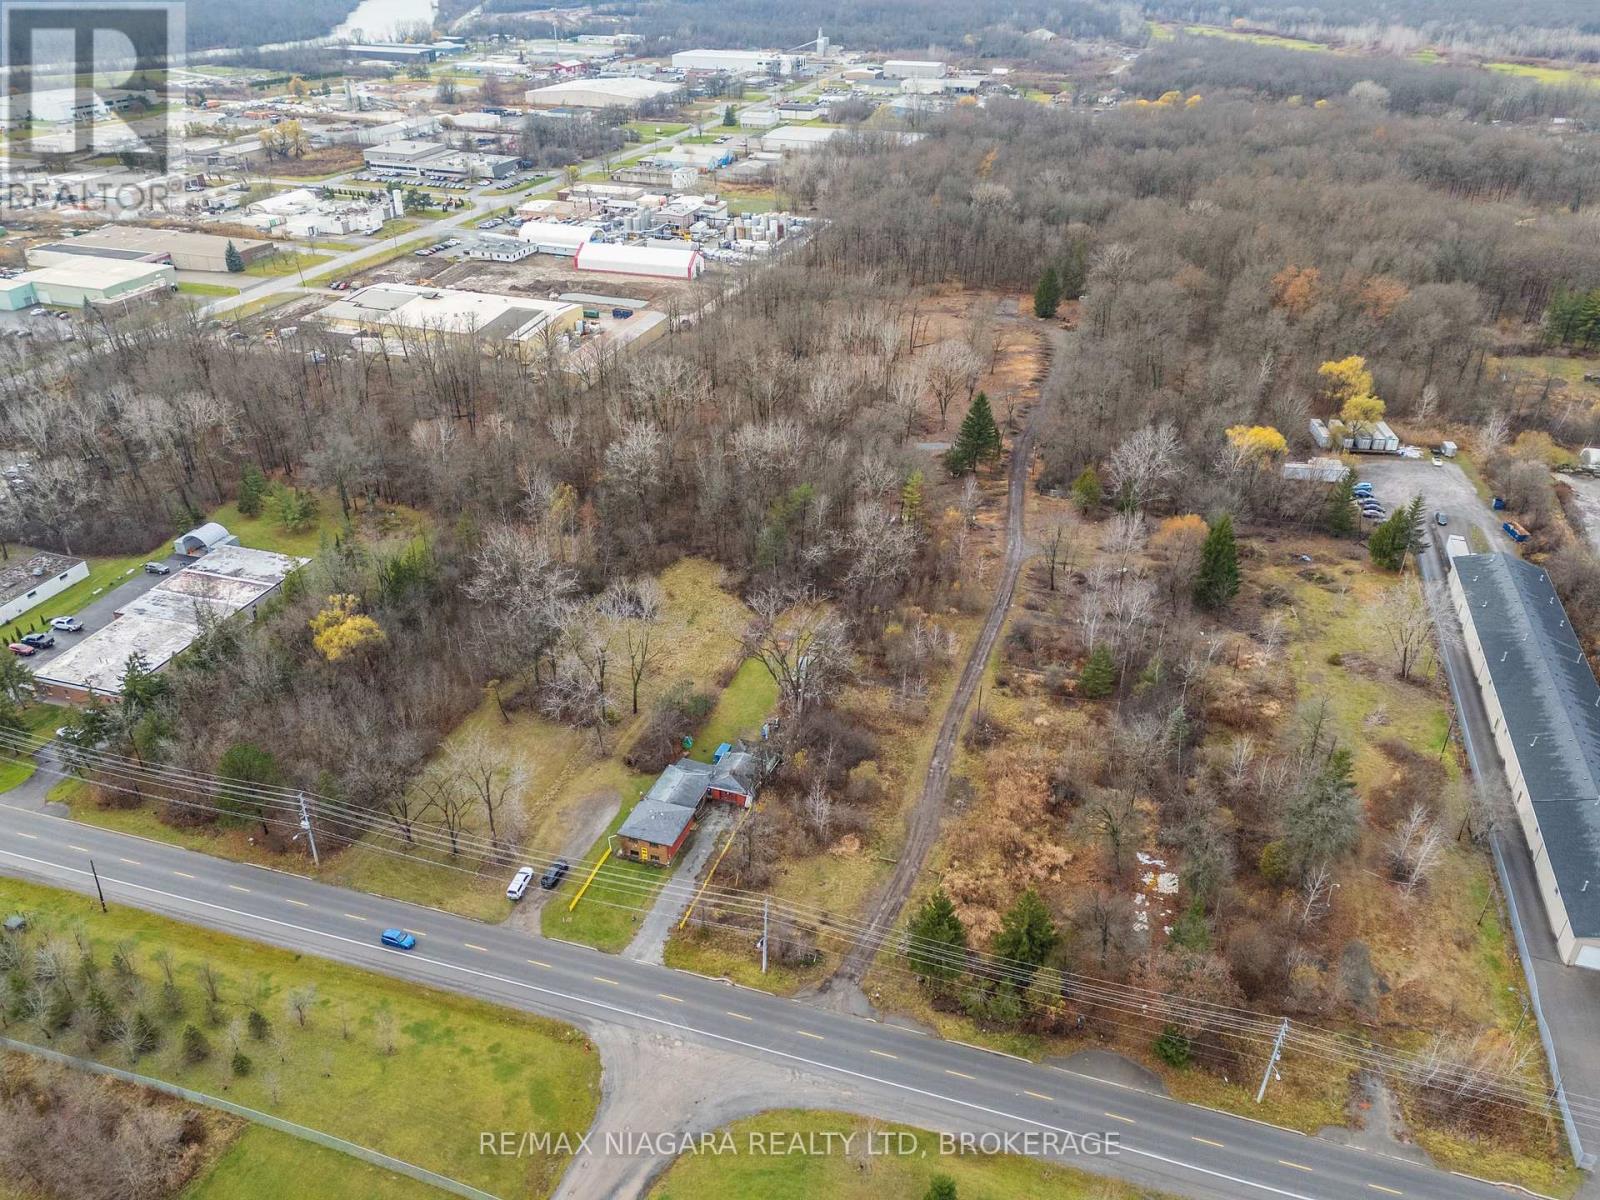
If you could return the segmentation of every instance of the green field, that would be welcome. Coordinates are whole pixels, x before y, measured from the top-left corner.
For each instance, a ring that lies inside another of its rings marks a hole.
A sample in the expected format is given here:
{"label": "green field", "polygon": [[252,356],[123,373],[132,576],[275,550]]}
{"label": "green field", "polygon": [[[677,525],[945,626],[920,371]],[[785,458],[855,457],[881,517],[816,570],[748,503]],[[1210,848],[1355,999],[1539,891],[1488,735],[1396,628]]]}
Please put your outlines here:
{"label": "green field", "polygon": [[[670,869],[615,858],[606,860],[588,891],[574,909],[568,910],[587,873],[581,866],[540,914],[543,935],[583,943],[614,954],[626,948],[653,901],[654,893],[671,874]],[[655,777],[632,772],[621,762],[610,762],[604,770],[605,781],[622,795],[618,814],[580,862],[592,866],[605,852],[609,838],[621,825]]]}
{"label": "green field", "polygon": [[692,757],[708,762],[719,743],[732,741],[742,736],[758,737],[761,724],[776,711],[778,697],[777,685],[771,674],[762,663],[752,658],[744,661],[720,696],[705,726],[697,737]]}
{"label": "green field", "polygon": [[1498,73],[1531,79],[1539,83],[1552,86],[1575,86],[1600,87],[1600,75],[1571,68],[1547,66],[1501,61],[1484,63],[1488,70]]}
{"label": "green field", "polygon": [[[814,1200],[920,1200],[936,1174],[953,1178],[960,1200],[1014,1200],[1018,1197],[1048,1197],[1052,1200],[1161,1200],[1161,1194],[1052,1164],[1013,1155],[941,1155],[938,1134],[831,1112],[784,1110],[766,1113],[727,1126],[734,1152],[683,1155],[647,1194],[650,1200]],[[804,1147],[832,1145],[835,1153],[784,1153],[772,1147],[793,1145],[797,1136]],[[866,1153],[869,1137],[876,1150]],[[844,1137],[854,1138],[845,1150]]]}
{"label": "green field", "polygon": [[220,285],[185,281],[179,283],[177,289],[180,294],[214,297],[236,296],[240,294],[241,289]]}
{"label": "green field", "polygon": [[[36,931],[70,942],[78,934],[93,944],[105,987],[128,1012],[137,1006],[161,1028],[161,1044],[132,1065],[138,1072],[208,1092],[383,1152],[502,1196],[541,1197],[555,1189],[566,1159],[536,1153],[520,1159],[479,1154],[478,1130],[521,1129],[581,1132],[592,1122],[601,1085],[598,1054],[577,1029],[314,957],[278,950],[114,905],[105,916],[85,897],[6,879],[0,881],[0,912],[28,912]],[[301,1154],[288,1151],[259,1160],[240,1152],[244,1182],[213,1178],[199,1195],[268,1197],[292,1194],[295,1188],[272,1186],[272,1181],[306,1176],[292,1165]],[[74,1027],[51,1042],[57,1048],[128,1066],[127,1054],[112,1044],[88,1051]],[[191,1066],[181,1055],[179,1034],[187,1021],[199,1027],[213,1047],[209,1060]],[[183,1011],[175,1017],[166,1008],[157,953],[168,952]],[[222,977],[216,1018],[207,1012],[199,969],[206,962]],[[107,964],[118,945],[131,952],[139,982],[129,985]],[[293,991],[316,988],[303,1029],[286,1004]],[[415,1189],[375,1191],[362,1182],[354,1191],[320,1189],[310,1195],[413,1196]],[[252,1037],[242,1019],[254,1008],[271,1023],[266,1039]],[[229,1068],[234,1039],[253,1064],[242,1077]],[[7,1035],[25,1039],[42,1037],[32,1021],[11,1023]]]}
{"label": "green field", "polygon": [[[31,757],[17,759],[0,757],[0,793],[9,791],[32,777],[35,772],[35,766]],[[57,706],[46,704],[37,704],[29,707],[23,714],[24,723],[31,732],[37,733],[54,729],[63,718],[65,710]]]}
{"label": "green field", "polygon": [[21,633],[43,629],[52,617],[74,613],[104,589],[119,583],[142,567],[143,563],[153,558],[166,558],[168,550],[164,544],[141,554],[118,557],[89,559],[89,575],[19,618],[5,629],[7,641],[15,641]]}
{"label": "green field", "polygon": [[328,261],[332,255],[295,251],[286,253],[280,252],[248,264],[245,268],[245,273],[256,276],[276,277],[294,274]]}
{"label": "green field", "polygon": [[[339,1197],[361,1197],[365,1200],[442,1200],[448,1193],[333,1150],[260,1126],[253,1126],[245,1130],[217,1160],[181,1193],[181,1200],[259,1200],[293,1195]],[[316,1179],[315,1193],[308,1191],[307,1180]]]}

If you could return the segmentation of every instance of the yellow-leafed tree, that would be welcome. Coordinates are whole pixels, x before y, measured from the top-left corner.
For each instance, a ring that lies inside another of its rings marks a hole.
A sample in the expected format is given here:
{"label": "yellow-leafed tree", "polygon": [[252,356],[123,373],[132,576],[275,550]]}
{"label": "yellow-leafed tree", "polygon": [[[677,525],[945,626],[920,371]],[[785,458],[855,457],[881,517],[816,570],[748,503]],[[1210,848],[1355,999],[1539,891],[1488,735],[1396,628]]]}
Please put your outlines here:
{"label": "yellow-leafed tree", "polygon": [[1342,405],[1354,397],[1372,394],[1374,385],[1372,373],[1366,367],[1365,359],[1357,354],[1342,359],[1326,361],[1318,368],[1318,373],[1329,396],[1335,403]]}
{"label": "yellow-leafed tree", "polygon": [[380,645],[387,637],[378,622],[371,616],[358,612],[359,597],[348,594],[329,596],[327,606],[310,620],[309,626],[313,632],[313,645],[326,661],[335,662]]}
{"label": "yellow-leafed tree", "polygon": [[1382,420],[1387,409],[1383,401],[1369,393],[1354,395],[1344,402],[1340,412],[1340,418],[1347,424],[1355,426],[1370,425]]}
{"label": "yellow-leafed tree", "polygon": [[1288,448],[1286,439],[1276,428],[1264,425],[1252,426],[1239,425],[1227,428],[1226,433],[1229,442],[1243,459],[1262,460],[1286,453]]}

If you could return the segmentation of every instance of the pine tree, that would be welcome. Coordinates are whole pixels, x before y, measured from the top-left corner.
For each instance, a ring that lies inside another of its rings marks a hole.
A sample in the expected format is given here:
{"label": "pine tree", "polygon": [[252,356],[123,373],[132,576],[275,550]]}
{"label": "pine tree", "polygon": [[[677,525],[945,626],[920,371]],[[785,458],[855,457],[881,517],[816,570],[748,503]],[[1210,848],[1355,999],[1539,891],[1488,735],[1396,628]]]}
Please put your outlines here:
{"label": "pine tree", "polygon": [[256,517],[261,514],[268,488],[267,480],[261,470],[253,464],[249,464],[243,470],[237,504],[238,511],[245,516]]}
{"label": "pine tree", "polygon": [[1423,496],[1417,494],[1405,511],[1407,527],[1408,549],[1415,555],[1420,555],[1427,546]]}
{"label": "pine tree", "polygon": [[244,271],[245,265],[242,256],[230,238],[225,249],[225,266],[227,271],[231,273],[239,273]]}
{"label": "pine tree", "polygon": [[193,1024],[187,1024],[182,1033],[182,1055],[185,1062],[192,1065],[205,1061],[211,1054],[210,1044],[202,1032]]}
{"label": "pine tree", "polygon": [[1078,696],[1090,699],[1103,698],[1112,692],[1116,684],[1116,669],[1108,646],[1103,641],[1092,650],[1080,674],[1077,689]]}
{"label": "pine tree", "polygon": [[911,967],[922,979],[930,981],[946,981],[960,976],[967,947],[967,932],[947,893],[941,888],[933,893],[915,912],[908,926],[908,932],[912,940],[908,955]]}
{"label": "pine tree", "polygon": [[725,107],[722,119],[722,125],[725,127],[734,127],[737,123],[734,106],[730,104]]}
{"label": "pine tree", "polygon": [[913,469],[907,477],[901,489],[901,502],[900,515],[903,523],[911,527],[920,528],[925,517],[924,506],[924,475],[920,469]]}
{"label": "pine tree", "polygon": [[[1044,904],[1035,891],[1030,888],[1022,893],[1012,907],[1003,915],[1001,931],[994,939],[993,948],[996,955],[1023,964],[1027,968],[1036,968],[1045,962],[1059,941],[1059,933]],[[1027,980],[1031,981],[1033,970],[1026,969]]]}
{"label": "pine tree", "polygon": [[1374,530],[1368,542],[1369,554],[1372,562],[1384,570],[1398,571],[1402,566],[1411,541],[1411,527],[1408,509],[1397,509]]}
{"label": "pine tree", "polygon": [[1324,528],[1335,537],[1347,537],[1355,532],[1354,500],[1355,473],[1347,469],[1328,495],[1324,518]]}
{"label": "pine tree", "polygon": [[1074,501],[1081,512],[1087,513],[1101,502],[1103,489],[1098,474],[1092,465],[1084,468],[1072,485],[1071,491]]}
{"label": "pine tree", "polygon": [[1353,754],[1348,748],[1338,747],[1331,752],[1322,770],[1289,799],[1284,811],[1283,823],[1287,855],[1294,870],[1302,875],[1316,865],[1331,862],[1353,849],[1357,844],[1362,806],[1353,781]]}
{"label": "pine tree", "polygon": [[1087,249],[1082,240],[1075,240],[1069,247],[1060,272],[1062,298],[1070,300],[1076,300],[1082,298],[1087,282]]}
{"label": "pine tree", "polygon": [[1211,524],[1201,550],[1201,562],[1194,588],[1195,601],[1203,608],[1215,610],[1225,607],[1239,591],[1240,583],[1236,544],[1231,516],[1224,514]]}
{"label": "pine tree", "polygon": [[1001,437],[986,394],[980,390],[976,396],[958,431],[955,443],[945,456],[946,467],[954,474],[964,474],[974,470],[979,463],[997,458],[1001,451]]}
{"label": "pine tree", "polygon": [[1033,299],[1035,316],[1041,318],[1053,318],[1057,313],[1062,295],[1062,285],[1056,268],[1052,265],[1046,267],[1036,286]]}

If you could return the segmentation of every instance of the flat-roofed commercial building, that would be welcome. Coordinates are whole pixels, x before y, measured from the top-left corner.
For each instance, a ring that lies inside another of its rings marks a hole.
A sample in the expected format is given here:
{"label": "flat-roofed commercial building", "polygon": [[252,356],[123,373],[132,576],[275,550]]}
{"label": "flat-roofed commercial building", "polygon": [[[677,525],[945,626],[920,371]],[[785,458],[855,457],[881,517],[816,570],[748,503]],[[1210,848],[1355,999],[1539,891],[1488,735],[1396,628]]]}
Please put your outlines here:
{"label": "flat-roofed commercial building", "polygon": [[723,50],[713,49],[694,49],[673,53],[671,63],[674,70],[711,72],[724,72],[736,74],[791,75],[798,60],[795,55],[766,51]]}
{"label": "flat-roofed commercial building", "polygon": [[522,297],[403,284],[377,284],[357,290],[318,311],[317,318],[330,326],[355,332],[381,335],[389,331],[401,335],[438,333],[474,337],[490,349],[502,344],[534,350],[546,337],[567,331],[579,323],[583,310],[576,304]]}
{"label": "flat-roofed commercial building", "polygon": [[35,671],[36,689],[42,699],[81,703],[96,695],[107,696],[118,692],[131,654],[140,654],[151,668],[160,669],[194,642],[209,622],[252,610],[280,587],[290,573],[309,560],[230,544],[214,547],[199,562],[172,575],[122,608],[108,625],[83,635],[72,647]]}
{"label": "flat-roofed commercial building", "polygon": [[80,309],[84,303],[97,304],[122,303],[171,293],[177,286],[176,271],[170,264],[85,256],[80,259],[29,271],[8,280],[0,280],[0,310],[17,311],[37,304]]}
{"label": "flat-roofed commercial building", "polygon": [[88,567],[85,561],[42,551],[26,559],[13,558],[0,566],[0,624],[9,623],[76,583],[88,577]]}
{"label": "flat-roofed commercial building", "polygon": [[227,272],[227,247],[231,241],[245,266],[270,256],[276,251],[273,242],[259,239],[237,238],[177,230],[132,226],[109,226],[72,238],[29,249],[26,255],[30,266],[58,265],[81,256],[117,257],[129,261],[168,262],[179,270]]}
{"label": "flat-roofed commercial building", "polygon": [[941,78],[945,76],[947,69],[945,62],[933,60],[889,60],[883,63],[883,77],[891,79],[930,78]]}
{"label": "flat-roofed commercial building", "polygon": [[545,107],[632,108],[648,100],[680,91],[679,84],[636,78],[587,78],[553,84],[529,90],[525,95],[527,104]]}

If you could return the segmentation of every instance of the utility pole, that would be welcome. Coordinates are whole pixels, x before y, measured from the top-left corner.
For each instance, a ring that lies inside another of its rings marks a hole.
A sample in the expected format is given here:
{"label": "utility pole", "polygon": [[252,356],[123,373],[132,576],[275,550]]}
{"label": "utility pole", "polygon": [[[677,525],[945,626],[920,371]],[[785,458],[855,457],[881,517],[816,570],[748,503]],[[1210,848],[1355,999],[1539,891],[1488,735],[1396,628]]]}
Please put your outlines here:
{"label": "utility pole", "polygon": [[763,897],[763,933],[761,941],[762,960],[761,969],[763,974],[767,973],[768,963],[769,917],[769,898]]}
{"label": "utility pole", "polygon": [[307,834],[309,845],[315,866],[320,868],[320,862],[313,828],[304,791],[298,793],[298,799],[300,810],[300,827]]}
{"label": "utility pole", "polygon": [[1283,1045],[1289,1030],[1288,1018],[1284,1018],[1278,1032],[1255,1099],[1257,1104],[1262,1102],[1268,1083],[1281,1056]]}
{"label": "utility pole", "polygon": [[92,859],[90,859],[89,863],[94,880],[100,905],[103,913],[108,911],[101,884],[98,874]]}

